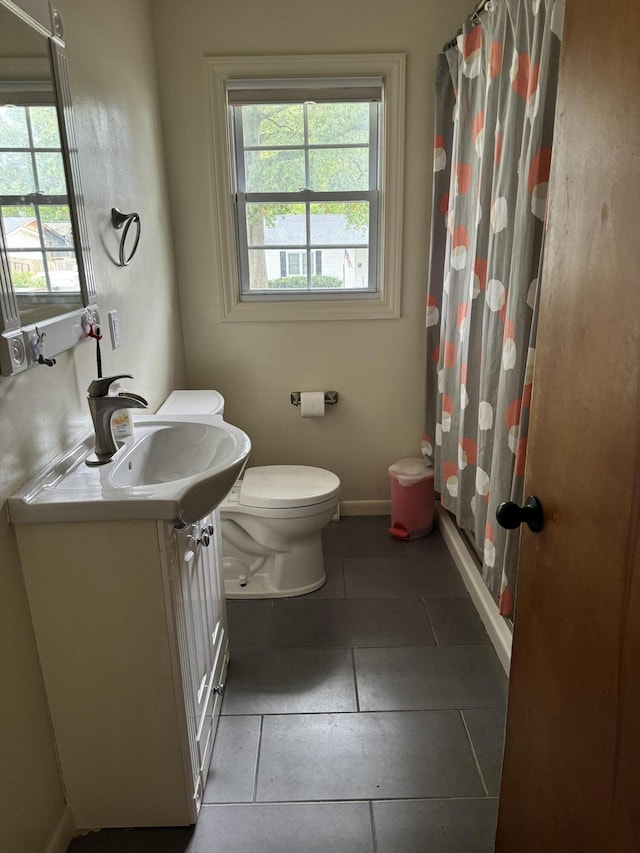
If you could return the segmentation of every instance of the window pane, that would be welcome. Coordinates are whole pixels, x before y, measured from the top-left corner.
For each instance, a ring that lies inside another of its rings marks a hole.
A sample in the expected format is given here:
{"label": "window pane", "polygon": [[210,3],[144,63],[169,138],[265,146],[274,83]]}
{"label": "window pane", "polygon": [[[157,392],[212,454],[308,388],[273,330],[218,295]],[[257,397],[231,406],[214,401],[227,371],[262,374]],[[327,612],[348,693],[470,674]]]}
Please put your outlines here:
{"label": "window pane", "polygon": [[264,150],[245,152],[246,186],[246,192],[298,192],[305,184],[305,169],[304,152],[300,150]]}
{"label": "window pane", "polygon": [[25,110],[23,107],[16,107],[4,106],[0,108],[0,147],[4,148],[25,147],[29,147],[29,141]]}
{"label": "window pane", "polygon": [[303,272],[306,273],[306,269],[304,270],[301,269],[301,257],[300,253],[287,253],[288,265],[287,270],[289,276],[295,276],[299,275]]}
{"label": "window pane", "polygon": [[65,249],[73,250],[74,243],[71,222],[70,210],[68,206],[59,205],[61,206],[41,206],[39,210],[44,231],[43,236],[45,246],[62,250]]}
{"label": "window pane", "polygon": [[59,195],[66,196],[67,192],[66,187],[66,181],[62,156],[60,152],[42,153],[35,153],[38,176],[39,190],[48,195]]}
{"label": "window pane", "polygon": [[40,237],[34,207],[30,206],[2,207],[2,214],[3,227],[8,249],[25,249],[41,247]]}
{"label": "window pane", "polygon": [[80,292],[80,283],[75,254],[74,252],[62,252],[60,251],[47,253],[47,259],[49,274],[50,287],[53,292]]}
{"label": "window pane", "polygon": [[16,290],[28,290],[32,292],[44,292],[48,290],[43,253],[38,251],[9,251],[8,256],[12,279]]}
{"label": "window pane", "polygon": [[298,145],[304,143],[304,129],[303,108],[301,104],[265,104],[239,107],[242,111],[243,133],[245,147],[254,146],[270,147],[278,145]]}
{"label": "window pane", "polygon": [[249,246],[306,246],[306,220],[304,204],[272,204],[248,203],[246,207],[247,211],[247,241]]}
{"label": "window pane", "polygon": [[248,253],[249,267],[249,291],[262,290],[273,290],[306,289],[307,285],[306,276],[287,276],[286,264],[287,260],[286,253],[275,249],[250,249]]}
{"label": "window pane", "polygon": [[312,275],[311,290],[358,289],[367,288],[369,283],[368,256],[368,248],[334,247],[322,250],[322,272]]}
{"label": "window pane", "polygon": [[30,107],[30,113],[34,144],[36,148],[61,148],[56,108],[52,106],[45,106],[41,107]]}
{"label": "window pane", "polygon": [[362,244],[368,244],[369,208],[368,202],[349,202],[347,203],[335,203],[323,205],[317,204],[310,205],[311,237],[311,246]]}
{"label": "window pane", "polygon": [[309,156],[311,189],[318,191],[365,191],[369,189],[369,148],[349,148],[347,149],[329,149],[309,150]]}
{"label": "window pane", "polygon": [[80,284],[75,255],[73,252],[55,253],[46,252],[46,267],[45,263],[45,253],[36,251],[30,252],[24,251],[9,251],[8,256],[12,279],[16,291],[27,291],[34,294],[48,292],[58,293],[69,292],[80,293]]}
{"label": "window pane", "polygon": [[368,286],[369,274],[368,263],[369,253],[367,248],[345,248],[343,254],[343,269],[342,276],[345,288],[365,288]]}
{"label": "window pane", "polygon": [[316,104],[307,104],[308,114],[309,138],[310,144],[329,144],[359,143],[369,144],[369,103],[332,103]]}
{"label": "window pane", "polygon": [[22,195],[33,193],[36,189],[31,157],[29,153],[0,152],[0,194],[11,195]]}

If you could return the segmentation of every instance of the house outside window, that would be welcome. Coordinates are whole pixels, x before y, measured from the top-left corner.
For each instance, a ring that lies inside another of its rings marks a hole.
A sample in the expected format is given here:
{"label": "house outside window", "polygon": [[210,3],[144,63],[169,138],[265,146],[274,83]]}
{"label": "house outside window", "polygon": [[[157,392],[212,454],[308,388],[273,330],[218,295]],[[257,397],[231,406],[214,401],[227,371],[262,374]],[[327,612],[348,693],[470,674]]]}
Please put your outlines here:
{"label": "house outside window", "polygon": [[[279,274],[273,262],[273,251],[265,252],[267,274],[269,281],[273,281],[274,277],[278,274],[280,278],[289,278],[301,276],[306,277],[308,268],[308,253],[296,251],[289,252],[281,251],[279,253],[280,261]],[[321,275],[322,271],[322,251],[314,251],[310,253],[311,264],[310,268],[311,276]]]}
{"label": "house outside window", "polygon": [[214,247],[222,296],[222,320],[390,318],[399,316],[404,112],[404,55],[391,54],[353,56],[265,57],[219,57],[206,59],[211,103],[211,139],[213,190]]}

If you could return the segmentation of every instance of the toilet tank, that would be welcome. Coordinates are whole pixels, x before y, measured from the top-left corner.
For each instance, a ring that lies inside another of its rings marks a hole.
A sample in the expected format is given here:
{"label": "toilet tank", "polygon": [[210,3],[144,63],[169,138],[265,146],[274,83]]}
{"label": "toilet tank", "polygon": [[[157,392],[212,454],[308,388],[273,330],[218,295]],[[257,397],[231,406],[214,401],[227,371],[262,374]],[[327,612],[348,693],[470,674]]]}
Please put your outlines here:
{"label": "toilet tank", "polygon": [[174,415],[205,414],[224,414],[224,398],[220,393],[214,390],[174,390],[160,407],[157,414]]}

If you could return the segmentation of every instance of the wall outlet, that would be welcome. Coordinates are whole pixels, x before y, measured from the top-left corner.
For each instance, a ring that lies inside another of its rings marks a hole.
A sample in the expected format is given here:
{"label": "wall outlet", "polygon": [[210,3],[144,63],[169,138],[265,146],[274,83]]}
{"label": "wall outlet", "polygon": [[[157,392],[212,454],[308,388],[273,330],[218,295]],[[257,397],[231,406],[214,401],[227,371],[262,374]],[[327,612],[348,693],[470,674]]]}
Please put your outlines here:
{"label": "wall outlet", "polygon": [[114,349],[119,348],[121,344],[120,337],[118,310],[112,310],[108,312],[109,325],[113,350]]}

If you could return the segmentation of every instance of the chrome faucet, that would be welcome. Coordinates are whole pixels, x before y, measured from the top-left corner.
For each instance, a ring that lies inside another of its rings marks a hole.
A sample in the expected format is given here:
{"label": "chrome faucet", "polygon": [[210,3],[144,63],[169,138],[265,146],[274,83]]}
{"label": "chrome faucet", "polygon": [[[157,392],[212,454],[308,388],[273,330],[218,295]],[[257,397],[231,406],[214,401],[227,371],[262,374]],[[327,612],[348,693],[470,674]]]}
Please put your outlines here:
{"label": "chrome faucet", "polygon": [[134,378],[127,374],[92,380],[88,389],[88,402],[93,422],[95,434],[95,452],[86,459],[86,465],[91,466],[103,465],[110,462],[113,456],[122,444],[114,438],[111,426],[112,417],[115,411],[126,408],[147,408],[148,404],[144,398],[131,392],[121,392],[117,395],[109,396],[109,387],[115,381],[122,378]]}

